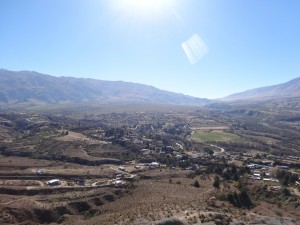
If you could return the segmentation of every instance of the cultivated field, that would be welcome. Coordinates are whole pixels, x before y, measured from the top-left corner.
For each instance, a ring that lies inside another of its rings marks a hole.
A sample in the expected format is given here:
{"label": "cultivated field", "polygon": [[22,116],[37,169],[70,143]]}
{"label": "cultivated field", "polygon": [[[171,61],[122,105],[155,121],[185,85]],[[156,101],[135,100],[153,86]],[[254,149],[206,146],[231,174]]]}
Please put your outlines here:
{"label": "cultivated field", "polygon": [[197,131],[193,133],[191,137],[191,140],[195,141],[204,142],[213,142],[224,141],[228,142],[233,141],[238,141],[240,137],[234,134],[228,133],[221,131],[215,131],[207,132]]}

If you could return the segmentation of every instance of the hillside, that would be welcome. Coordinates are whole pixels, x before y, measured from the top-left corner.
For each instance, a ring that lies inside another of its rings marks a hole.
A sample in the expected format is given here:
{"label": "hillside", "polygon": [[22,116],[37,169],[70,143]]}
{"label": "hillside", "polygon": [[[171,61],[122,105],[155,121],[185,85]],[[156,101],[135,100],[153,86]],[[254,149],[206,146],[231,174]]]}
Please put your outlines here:
{"label": "hillside", "polygon": [[263,100],[281,98],[300,97],[300,78],[296,78],[286,83],[276,85],[258,88],[230,95],[222,99],[223,100],[229,101],[238,100]]}
{"label": "hillside", "polygon": [[0,72],[0,103],[3,105],[17,105],[28,104],[32,105],[66,103],[74,103],[94,101],[101,103],[110,103],[114,102],[131,103],[171,104],[176,105],[188,105],[201,106],[207,104],[210,100],[197,98],[185,95],[162,90],[155,88],[156,87],[141,84],[118,81],[107,81],[85,78],[61,77],[56,77],[29,71],[21,71],[17,72],[1,69]]}

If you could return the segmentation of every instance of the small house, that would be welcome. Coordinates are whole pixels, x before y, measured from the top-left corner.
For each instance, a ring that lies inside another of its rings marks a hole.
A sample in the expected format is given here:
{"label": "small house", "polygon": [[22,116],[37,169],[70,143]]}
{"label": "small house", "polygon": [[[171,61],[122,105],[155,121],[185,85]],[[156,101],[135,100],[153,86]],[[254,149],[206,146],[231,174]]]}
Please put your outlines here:
{"label": "small house", "polygon": [[118,170],[125,171],[125,166],[122,165],[117,168],[120,169]]}

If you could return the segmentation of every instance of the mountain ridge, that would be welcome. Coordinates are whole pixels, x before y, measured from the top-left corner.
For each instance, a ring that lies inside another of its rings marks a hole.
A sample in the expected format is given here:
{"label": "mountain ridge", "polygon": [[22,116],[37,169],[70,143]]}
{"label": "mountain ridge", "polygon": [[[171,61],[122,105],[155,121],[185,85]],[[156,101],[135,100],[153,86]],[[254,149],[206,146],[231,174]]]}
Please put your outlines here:
{"label": "mountain ridge", "polygon": [[198,98],[178,93],[162,90],[149,85],[120,81],[109,81],[99,80],[92,78],[57,77],[32,71],[28,71],[24,70],[20,71],[12,71],[4,69],[0,69],[0,102],[5,105],[15,105],[20,103],[29,102],[32,104],[47,104],[52,103],[56,104],[68,102],[74,102],[99,101],[99,103],[108,102],[152,103],[159,104],[189,105],[198,106],[202,106],[210,102],[210,100],[202,98]]}
{"label": "mountain ridge", "polygon": [[221,100],[225,101],[229,101],[250,100],[263,100],[279,98],[285,98],[300,97],[300,77],[297,77],[287,82],[279,84],[268,86],[256,88],[233,94],[221,99]]}
{"label": "mountain ridge", "polygon": [[24,106],[28,105],[32,106],[50,104],[73,103],[86,103],[90,102],[103,104],[118,103],[159,104],[179,105],[200,106],[208,105],[212,103],[220,102],[234,102],[254,100],[257,101],[262,101],[281,98],[287,98],[300,97],[300,77],[295,78],[285,83],[269,86],[252,89],[242,92],[233,94],[221,99],[215,100],[194,97],[178,93],[162,90],[150,85],[121,81],[114,81],[100,80],[93,78],[79,78],[62,76],[58,77],[33,71],[12,71],[4,69],[0,69],[0,106]]}

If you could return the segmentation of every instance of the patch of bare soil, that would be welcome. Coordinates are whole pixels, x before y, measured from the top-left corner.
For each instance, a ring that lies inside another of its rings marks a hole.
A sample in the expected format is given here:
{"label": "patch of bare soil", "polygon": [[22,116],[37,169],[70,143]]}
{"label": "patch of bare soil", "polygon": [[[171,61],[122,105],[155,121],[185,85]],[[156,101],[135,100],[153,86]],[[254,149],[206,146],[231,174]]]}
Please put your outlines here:
{"label": "patch of bare soil", "polygon": [[[111,203],[122,197],[122,190],[106,189],[95,189],[90,191],[80,192],[69,192],[65,194],[47,194],[47,196],[39,195],[15,198],[12,200],[4,203],[0,203],[0,224],[47,224],[51,223],[55,224],[60,223],[65,223],[68,217],[81,218],[81,220],[86,221],[93,216],[100,215],[101,210],[99,207],[106,204]],[[80,224],[79,222],[74,224]]]}
{"label": "patch of bare soil", "polygon": [[271,216],[275,217],[277,216],[281,217],[298,218],[300,222],[300,212],[299,208],[296,208],[289,205],[279,205],[269,204],[265,202],[260,202],[258,205],[258,206],[251,210],[253,212],[259,215],[264,216]]}
{"label": "patch of bare soil", "polygon": [[135,184],[134,188],[129,190],[126,196],[112,203],[106,204],[100,208],[104,212],[101,216],[93,218],[86,224],[129,224],[138,219],[146,219],[150,221],[154,221],[164,218],[175,216],[184,220],[185,221],[193,221],[197,222],[201,221],[201,215],[204,219],[205,214],[201,213],[203,211],[208,211],[206,208],[208,203],[211,201],[213,189],[210,181],[208,180],[204,182],[198,181],[202,184],[200,188],[195,188],[192,184],[194,183],[194,179],[184,178],[172,178],[171,180],[167,179],[157,180],[153,179],[140,181]]}
{"label": "patch of bare soil", "polygon": [[[56,138],[57,140],[66,141],[70,141],[85,140],[87,137],[84,135],[80,133],[69,131],[68,130],[68,134],[60,137]],[[62,132],[60,129],[59,132]]]}
{"label": "patch of bare soil", "polygon": [[[19,168],[24,167],[22,168],[29,167],[47,167],[53,165],[53,161],[44,160],[34,159],[29,158],[25,157],[9,156],[10,157],[1,156],[0,154],[0,168],[6,167],[10,168],[10,171],[13,168]],[[0,174],[2,172],[8,172],[5,170],[0,170]]]}

